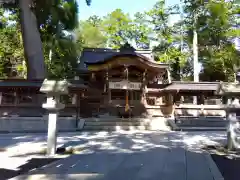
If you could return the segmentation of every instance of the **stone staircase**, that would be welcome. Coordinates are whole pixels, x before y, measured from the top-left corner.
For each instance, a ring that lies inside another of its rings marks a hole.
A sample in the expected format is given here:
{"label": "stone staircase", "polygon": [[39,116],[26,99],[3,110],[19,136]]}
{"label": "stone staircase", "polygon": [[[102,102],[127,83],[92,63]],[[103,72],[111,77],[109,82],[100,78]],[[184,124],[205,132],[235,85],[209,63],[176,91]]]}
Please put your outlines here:
{"label": "stone staircase", "polygon": [[101,117],[99,118],[85,118],[84,127],[83,125],[83,130],[88,131],[92,130],[93,131],[99,131],[104,130],[109,131],[128,130],[156,130],[169,131],[169,127],[165,124],[165,119],[160,117],[156,118],[128,118],[108,117]]}

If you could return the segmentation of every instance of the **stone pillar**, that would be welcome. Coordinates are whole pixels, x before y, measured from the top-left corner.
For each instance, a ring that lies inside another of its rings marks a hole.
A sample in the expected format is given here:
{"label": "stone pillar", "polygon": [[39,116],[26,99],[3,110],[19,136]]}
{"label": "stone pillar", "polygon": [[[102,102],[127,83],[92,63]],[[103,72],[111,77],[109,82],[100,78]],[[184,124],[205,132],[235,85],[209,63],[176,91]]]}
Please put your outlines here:
{"label": "stone pillar", "polygon": [[54,155],[56,151],[57,137],[57,126],[58,112],[50,112],[48,116],[48,130],[47,147],[47,154],[50,155]]}

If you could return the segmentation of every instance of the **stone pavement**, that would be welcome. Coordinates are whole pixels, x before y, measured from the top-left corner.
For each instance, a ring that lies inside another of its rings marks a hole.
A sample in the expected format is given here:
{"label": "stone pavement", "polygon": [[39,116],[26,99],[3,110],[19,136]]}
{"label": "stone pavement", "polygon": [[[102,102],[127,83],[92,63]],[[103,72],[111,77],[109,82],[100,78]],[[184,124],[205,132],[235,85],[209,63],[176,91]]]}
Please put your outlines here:
{"label": "stone pavement", "polygon": [[165,180],[223,180],[223,178],[209,155],[201,150],[202,145],[220,143],[226,139],[224,132],[156,132],[141,131],[137,132],[114,132],[110,133],[106,132],[87,132],[79,134],[65,135],[61,135],[59,140],[66,139],[65,146],[72,146],[83,150],[80,154],[74,155],[33,171],[28,174],[13,178],[16,180],[34,179],[38,180],[42,179],[49,180],[61,179],[80,180],[97,180],[101,179],[108,180]]}

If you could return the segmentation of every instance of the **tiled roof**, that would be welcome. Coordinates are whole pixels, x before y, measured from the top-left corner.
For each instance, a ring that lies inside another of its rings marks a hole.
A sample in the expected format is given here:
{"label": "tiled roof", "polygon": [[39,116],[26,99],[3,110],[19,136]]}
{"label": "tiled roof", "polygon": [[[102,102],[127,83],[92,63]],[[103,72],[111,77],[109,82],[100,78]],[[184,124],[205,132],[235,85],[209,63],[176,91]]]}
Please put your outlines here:
{"label": "tiled roof", "polygon": [[134,51],[124,50],[120,51],[120,50],[107,49],[99,48],[87,48],[83,50],[83,51],[80,58],[79,70],[86,70],[86,64],[91,64],[102,63],[116,56],[137,56],[142,58],[150,62],[158,64],[154,59],[151,51],[147,50],[138,50]]}
{"label": "tiled roof", "polygon": [[172,82],[172,84],[171,84],[165,88],[165,90],[169,90],[169,91],[173,90],[180,91],[178,90],[185,91],[217,91],[219,86],[219,83],[217,82],[180,82],[174,81],[176,82]]}

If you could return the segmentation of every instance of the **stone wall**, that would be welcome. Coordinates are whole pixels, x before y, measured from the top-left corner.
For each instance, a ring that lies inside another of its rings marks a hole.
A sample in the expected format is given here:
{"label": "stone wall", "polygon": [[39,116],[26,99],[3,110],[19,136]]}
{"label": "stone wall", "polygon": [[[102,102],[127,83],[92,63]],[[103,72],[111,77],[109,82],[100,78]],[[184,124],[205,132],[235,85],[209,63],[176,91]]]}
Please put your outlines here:
{"label": "stone wall", "polygon": [[[39,117],[17,117],[11,116],[13,117],[1,117],[0,120],[0,132],[5,133],[24,132],[47,132],[48,124],[47,116]],[[59,117],[58,124],[58,129],[60,132],[63,131],[75,131],[77,128],[77,121],[75,117]]]}
{"label": "stone wall", "polygon": [[[36,105],[16,106],[11,105],[5,106],[7,105],[1,105],[0,108],[0,117],[21,116],[19,117],[41,117],[47,114],[47,110],[42,108],[41,105],[37,106]],[[60,111],[60,116],[62,116],[67,117],[75,115],[78,113],[77,108],[77,107],[72,106],[68,107],[68,106],[61,110]]]}

